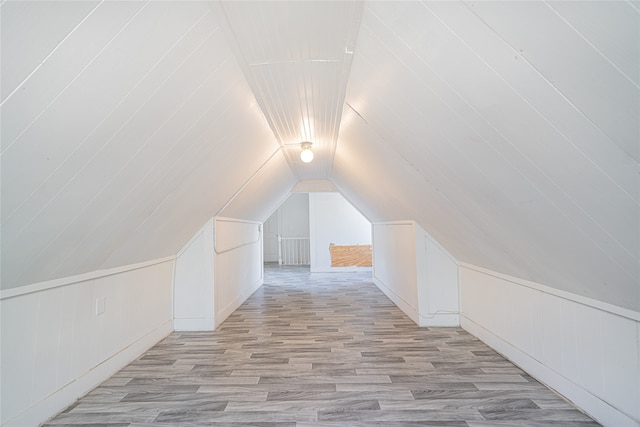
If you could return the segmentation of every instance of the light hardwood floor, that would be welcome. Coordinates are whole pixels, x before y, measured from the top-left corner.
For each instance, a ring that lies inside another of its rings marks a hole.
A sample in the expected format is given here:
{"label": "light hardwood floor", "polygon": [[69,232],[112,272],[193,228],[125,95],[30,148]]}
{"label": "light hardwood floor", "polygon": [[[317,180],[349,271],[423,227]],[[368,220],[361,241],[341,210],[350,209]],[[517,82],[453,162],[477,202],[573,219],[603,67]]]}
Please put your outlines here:
{"label": "light hardwood floor", "polygon": [[372,426],[598,426],[594,421],[462,329],[456,328],[419,328],[396,307],[372,284],[370,273],[310,274],[303,266],[265,269],[265,284],[214,332],[174,333],[46,424],[50,426],[72,425],[95,426]]}

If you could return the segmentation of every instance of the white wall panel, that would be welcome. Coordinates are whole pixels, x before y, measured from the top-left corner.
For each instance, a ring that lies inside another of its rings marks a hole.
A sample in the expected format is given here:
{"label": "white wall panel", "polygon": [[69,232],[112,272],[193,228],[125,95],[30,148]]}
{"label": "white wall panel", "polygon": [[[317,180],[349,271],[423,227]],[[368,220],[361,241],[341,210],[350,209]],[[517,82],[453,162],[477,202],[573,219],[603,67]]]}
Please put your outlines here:
{"label": "white wall panel", "polygon": [[[542,285],[499,274],[470,265],[463,265],[460,269],[461,276],[462,326],[549,386],[562,394],[606,426],[634,426],[640,424],[640,408],[637,404],[640,399],[640,344],[636,338],[640,325],[640,313],[620,309],[616,307],[555,290]],[[500,295],[504,300],[495,301]]]}
{"label": "white wall panel", "polygon": [[[424,235],[424,252],[418,246],[417,253],[422,257],[422,261],[417,264],[420,272],[421,264],[425,274],[423,279],[418,279],[419,285],[424,279],[425,292],[421,292],[420,305],[420,314],[425,319],[420,322],[431,322],[435,327],[435,319],[444,319],[443,326],[458,325],[459,301],[458,270],[457,261],[449,254],[420,228],[418,228],[418,232]],[[420,241],[416,241],[417,245],[420,245]]]}
{"label": "white wall panel", "polygon": [[411,221],[395,221],[397,222],[377,223],[372,224],[373,254],[373,279],[375,284],[401,309],[420,326],[459,326],[459,294],[457,262],[447,253],[418,225]]}
{"label": "white wall panel", "polygon": [[218,326],[254,292],[263,284],[262,234],[261,223],[218,217],[215,221],[215,254],[214,258],[215,292],[215,326]]}
{"label": "white wall panel", "polygon": [[557,327],[558,324],[563,324],[562,314],[563,314],[562,300],[543,293],[541,305],[541,316],[542,320],[541,327],[541,332],[544,344],[542,355],[540,361],[555,371],[562,371],[563,367],[563,342],[562,329]]}
{"label": "white wall panel", "polygon": [[176,265],[174,279],[174,330],[212,330],[214,326],[214,293],[213,289],[214,283],[213,267],[214,245],[214,227],[213,220],[209,220],[196,234],[179,253],[176,259]]}
{"label": "white wall panel", "polygon": [[415,247],[416,248],[414,223],[409,222],[403,223],[373,224],[372,234],[373,246],[373,278],[376,285],[382,289],[398,307],[402,309],[414,322],[418,323],[418,295]]}
{"label": "white wall panel", "polygon": [[[66,284],[25,292],[3,293],[0,300],[2,322],[2,367],[1,422],[3,426],[37,425],[67,406],[160,340],[172,330],[172,289],[173,261],[160,260],[155,264],[112,272],[106,271],[96,275],[93,279],[77,282],[71,277]],[[105,311],[101,315],[96,313],[96,299],[106,297]]]}

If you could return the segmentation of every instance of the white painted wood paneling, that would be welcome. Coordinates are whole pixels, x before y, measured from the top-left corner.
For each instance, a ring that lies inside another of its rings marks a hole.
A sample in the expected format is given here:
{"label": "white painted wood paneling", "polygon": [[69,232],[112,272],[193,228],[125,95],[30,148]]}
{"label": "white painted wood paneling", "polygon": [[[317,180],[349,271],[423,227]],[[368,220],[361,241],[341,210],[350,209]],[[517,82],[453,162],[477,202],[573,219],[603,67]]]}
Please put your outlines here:
{"label": "white painted wood paneling", "polygon": [[279,151],[263,165],[250,179],[237,195],[219,212],[220,216],[257,221],[264,221],[280,204],[288,195],[297,180],[287,163],[285,156]]}
{"label": "white painted wood paneling", "polygon": [[458,326],[460,322],[459,317],[459,291],[457,262],[414,221],[395,221],[383,223],[373,223],[372,228],[373,250],[373,279],[375,284],[401,309],[415,322],[420,326]]}
{"label": "white painted wood paneling", "polygon": [[229,218],[216,217],[215,221],[214,276],[215,324],[216,328],[253,293],[263,284],[263,277],[262,234],[261,223]]}
{"label": "white painted wood paneling", "polygon": [[[86,16],[98,5],[97,1],[76,2],[70,1],[50,2],[45,4],[34,2],[5,2],[0,11],[1,22],[3,34],[1,71],[2,75],[1,103],[5,101],[20,88],[20,84],[28,78],[30,74],[37,70],[56,49],[64,39],[70,35]],[[6,37],[13,38],[20,37],[20,44],[6,42]],[[34,30],[38,31],[25,31],[25,29]]]}
{"label": "white painted wood paneling", "polygon": [[[469,265],[461,265],[461,304],[462,326],[477,336],[533,375],[568,398],[605,426],[632,426],[640,424],[640,408],[637,404],[640,399],[640,351],[637,335],[640,325],[640,313],[620,310],[612,306],[605,307],[596,302],[565,293],[559,293],[552,288],[495,273]],[[496,298],[502,298],[502,302],[496,302]]]}
{"label": "white painted wood paneling", "polygon": [[[360,117],[344,119],[333,178],[341,190],[350,197],[359,192],[372,218],[397,219],[397,214],[381,214],[394,209],[369,194],[383,189],[408,206],[403,210],[417,212],[414,217],[460,260],[475,259],[474,263],[628,307],[640,305],[638,252],[640,254],[637,162],[603,133],[600,127],[543,74],[495,29],[479,19],[472,5],[438,2],[393,4],[384,2],[366,4],[346,99]],[[513,3],[503,10],[498,2],[485,7],[501,17],[520,17],[529,6],[512,15]],[[533,14],[531,27],[542,28],[548,16]],[[414,176],[404,178],[393,165],[392,157]],[[369,163],[354,169],[354,156],[366,156]],[[426,207],[419,210],[413,194],[422,194]],[[610,292],[602,283],[614,283],[619,292]],[[602,58],[598,52],[586,50],[585,57]],[[348,161],[341,162],[341,153],[353,152]],[[634,121],[624,121],[627,129],[634,130]],[[571,41],[582,49],[583,39]],[[379,145],[393,147],[385,151]]]}
{"label": "white painted wood paneling", "polygon": [[185,246],[176,257],[176,264],[173,284],[174,288],[174,329],[179,331],[188,330],[214,330],[214,276],[213,267],[214,245],[214,223],[212,218]]}
{"label": "white painted wood paneling", "polygon": [[[16,94],[3,107],[3,132],[21,132],[21,120],[13,120],[12,114],[32,114],[32,122],[15,144],[3,148],[3,180],[17,183],[3,191],[3,288],[11,287],[174,254],[205,221],[225,204],[268,156],[278,147],[240,72],[207,3],[132,3],[98,8],[64,43],[72,43],[79,69],[65,64],[62,56],[71,47],[61,46],[30,80],[28,84],[45,83],[52,94],[41,102]],[[251,147],[252,157],[245,156],[256,139],[264,142],[257,149]],[[51,80],[51,72],[63,76],[58,86]],[[45,151],[37,145],[44,140],[64,142],[47,144]],[[234,116],[242,116],[242,126],[234,126]],[[13,138],[3,134],[3,144]],[[223,179],[224,187],[212,184]],[[27,110],[16,103],[22,99]],[[105,20],[102,27],[93,20]],[[51,127],[52,122],[68,125]],[[248,166],[238,167],[244,160]]]}
{"label": "white painted wood paneling", "polygon": [[373,224],[372,232],[373,250],[373,279],[375,284],[400,308],[415,322],[419,324],[418,311],[418,291],[417,282],[415,228],[413,222],[404,222],[400,223]]}
{"label": "white painted wood paneling", "polygon": [[[64,408],[152,346],[172,330],[172,290],[173,260],[139,268],[134,266],[129,270],[113,273],[108,272],[91,280],[48,288],[28,293],[5,296],[0,300],[2,333],[2,425],[11,426],[37,425]],[[96,315],[96,299],[106,297],[105,313]]]}
{"label": "white painted wood paneling", "polygon": [[547,2],[547,6],[557,12],[564,21],[580,36],[597,50],[603,58],[609,61],[628,79],[638,85],[640,84],[640,58],[638,54],[638,46],[637,42],[640,37],[640,27],[638,23],[638,10],[634,8],[632,2],[583,2],[579,7],[561,2]]}
{"label": "white painted wood paneling", "polygon": [[[310,2],[221,2],[221,9],[226,19],[227,31],[237,58],[263,112],[284,152],[291,169],[299,179],[327,179],[331,170],[341,117],[345,90],[357,35],[362,6],[360,2]],[[313,162],[306,164],[300,160],[300,144],[304,141],[312,141],[315,156]]]}
{"label": "white painted wood paneling", "polygon": [[[424,239],[424,252],[420,255],[424,257],[418,264],[419,272],[421,267],[424,269],[424,280],[418,279],[418,286],[425,286],[424,292],[422,292],[419,303],[421,320],[420,324],[450,326],[459,324],[459,301],[458,268],[457,262],[438,244],[425,234]],[[424,234],[424,230],[418,230]]]}
{"label": "white painted wood paneling", "polygon": [[[640,99],[638,85],[629,80],[578,33],[556,14],[552,8],[543,2],[493,4],[485,2],[471,3],[475,13],[515,49],[522,52],[522,56],[539,70],[541,74],[573,104],[628,154],[638,162],[640,155],[637,142],[640,117],[637,113]],[[640,27],[637,18],[617,20],[613,32],[622,35],[637,35]],[[584,7],[580,4],[574,6],[582,13],[590,13],[591,21],[600,20],[602,9]],[[611,33],[613,28],[601,28],[604,34]],[[538,31],[540,23],[544,23],[546,31]],[[630,51],[631,56],[637,56],[637,52]],[[606,8],[616,10],[618,6]],[[575,72],[582,69],[589,72]],[[572,67],[565,67],[566,62]]]}

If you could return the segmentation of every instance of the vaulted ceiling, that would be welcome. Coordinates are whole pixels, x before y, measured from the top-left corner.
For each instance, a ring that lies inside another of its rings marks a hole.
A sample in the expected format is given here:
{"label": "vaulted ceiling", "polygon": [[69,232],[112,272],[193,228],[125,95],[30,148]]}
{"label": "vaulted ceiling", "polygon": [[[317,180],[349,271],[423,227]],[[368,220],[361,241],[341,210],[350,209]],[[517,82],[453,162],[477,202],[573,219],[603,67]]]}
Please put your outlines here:
{"label": "vaulted ceiling", "polygon": [[[2,289],[173,255],[213,214],[264,221],[298,182],[328,180],[372,221],[414,219],[461,261],[640,311],[640,1],[512,2],[332,2],[72,1],[38,2],[5,0],[1,4],[1,81]],[[307,165],[299,161],[300,141],[312,141],[316,159]]]}

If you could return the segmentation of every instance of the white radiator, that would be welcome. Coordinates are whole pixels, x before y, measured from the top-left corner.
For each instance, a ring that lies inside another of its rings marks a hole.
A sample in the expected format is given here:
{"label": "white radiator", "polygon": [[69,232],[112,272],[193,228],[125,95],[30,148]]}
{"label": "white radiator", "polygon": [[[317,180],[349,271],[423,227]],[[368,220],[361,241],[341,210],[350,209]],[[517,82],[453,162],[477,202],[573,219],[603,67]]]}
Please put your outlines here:
{"label": "white radiator", "polygon": [[310,265],[310,241],[308,237],[286,237],[278,236],[279,246],[279,265]]}

